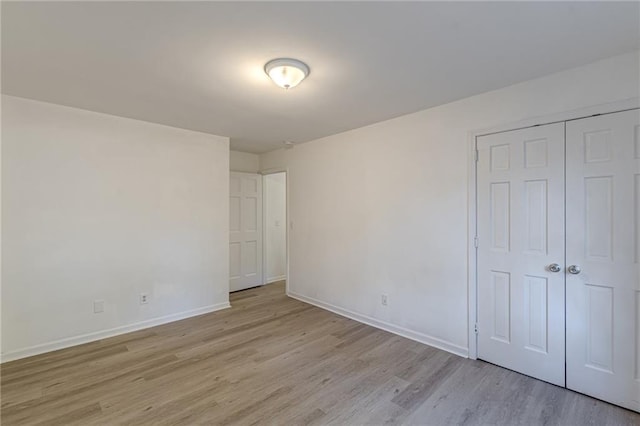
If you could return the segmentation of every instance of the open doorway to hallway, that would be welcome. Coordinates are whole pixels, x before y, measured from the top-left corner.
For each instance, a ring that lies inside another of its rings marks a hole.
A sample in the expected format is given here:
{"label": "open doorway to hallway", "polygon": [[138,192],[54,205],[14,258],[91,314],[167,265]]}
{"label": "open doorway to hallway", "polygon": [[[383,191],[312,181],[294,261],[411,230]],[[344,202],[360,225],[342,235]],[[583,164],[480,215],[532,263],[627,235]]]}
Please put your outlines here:
{"label": "open doorway to hallway", "polygon": [[287,183],[287,177],[286,172],[277,172],[263,175],[263,194],[264,215],[263,228],[264,232],[263,257],[263,284],[269,284],[285,280],[287,276]]}

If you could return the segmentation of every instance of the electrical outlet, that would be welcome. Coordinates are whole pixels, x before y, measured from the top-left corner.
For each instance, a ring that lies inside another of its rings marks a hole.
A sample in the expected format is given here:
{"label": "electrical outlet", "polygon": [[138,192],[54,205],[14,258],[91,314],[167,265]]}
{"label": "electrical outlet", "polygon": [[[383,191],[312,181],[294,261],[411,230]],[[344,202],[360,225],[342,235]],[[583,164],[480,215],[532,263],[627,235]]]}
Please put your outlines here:
{"label": "electrical outlet", "polygon": [[147,293],[141,293],[140,296],[140,305],[147,304],[149,300],[149,297]]}
{"label": "electrical outlet", "polygon": [[104,300],[95,300],[94,303],[94,313],[100,313],[104,312]]}
{"label": "electrical outlet", "polygon": [[382,294],[381,297],[381,305],[384,306],[388,306],[388,295],[384,294]]}

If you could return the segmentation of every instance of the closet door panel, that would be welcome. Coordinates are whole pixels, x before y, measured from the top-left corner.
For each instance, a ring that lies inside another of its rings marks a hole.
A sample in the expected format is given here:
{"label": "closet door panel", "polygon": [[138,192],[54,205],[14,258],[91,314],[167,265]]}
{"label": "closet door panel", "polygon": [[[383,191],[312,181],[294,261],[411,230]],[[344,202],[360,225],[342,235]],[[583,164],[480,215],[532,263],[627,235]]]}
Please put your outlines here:
{"label": "closet door panel", "polygon": [[[564,288],[564,122],[479,137],[477,143],[479,154],[477,183],[478,189],[478,356],[482,359],[561,386],[565,386],[565,346],[564,323],[565,311]],[[559,269],[549,267],[557,263]]]}
{"label": "closet door panel", "polygon": [[640,110],[625,111],[567,122],[566,131],[567,157],[566,183],[567,265],[567,387],[640,412],[640,253]]}

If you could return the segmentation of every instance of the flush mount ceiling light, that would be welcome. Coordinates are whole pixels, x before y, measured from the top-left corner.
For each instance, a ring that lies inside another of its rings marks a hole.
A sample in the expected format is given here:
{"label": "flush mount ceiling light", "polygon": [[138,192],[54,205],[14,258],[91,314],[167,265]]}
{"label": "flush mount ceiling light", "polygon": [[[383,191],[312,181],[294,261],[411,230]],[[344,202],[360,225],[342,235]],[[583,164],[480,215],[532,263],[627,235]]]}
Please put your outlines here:
{"label": "flush mount ceiling light", "polygon": [[264,69],[266,73],[273,81],[277,85],[285,89],[289,89],[296,86],[309,75],[310,70],[306,64],[296,59],[284,58],[278,58],[270,61],[265,65]]}

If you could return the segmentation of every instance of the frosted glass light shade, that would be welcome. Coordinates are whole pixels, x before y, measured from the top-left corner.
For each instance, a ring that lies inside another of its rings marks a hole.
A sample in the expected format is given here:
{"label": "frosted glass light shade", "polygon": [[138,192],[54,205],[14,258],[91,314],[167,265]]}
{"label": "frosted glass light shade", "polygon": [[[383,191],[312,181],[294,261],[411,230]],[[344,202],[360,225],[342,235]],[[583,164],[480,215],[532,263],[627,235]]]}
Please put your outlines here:
{"label": "frosted glass light shade", "polygon": [[302,62],[294,59],[284,58],[280,58],[269,61],[264,67],[265,71],[275,84],[285,89],[289,89],[296,86],[309,75],[309,67]]}

